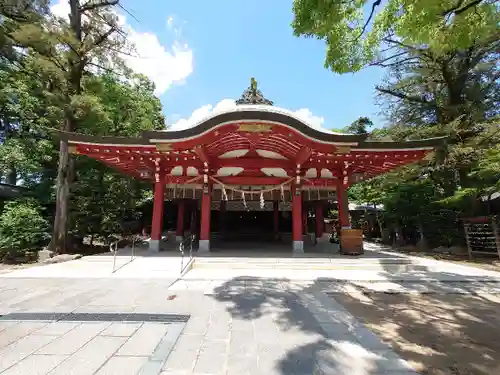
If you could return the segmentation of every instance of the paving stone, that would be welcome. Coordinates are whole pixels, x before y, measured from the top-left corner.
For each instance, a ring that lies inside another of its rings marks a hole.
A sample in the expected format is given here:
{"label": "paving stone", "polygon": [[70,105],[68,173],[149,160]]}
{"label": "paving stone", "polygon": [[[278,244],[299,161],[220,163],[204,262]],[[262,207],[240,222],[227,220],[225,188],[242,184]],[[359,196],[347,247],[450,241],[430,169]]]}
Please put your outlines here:
{"label": "paving stone", "polygon": [[252,356],[256,356],[257,352],[257,344],[253,336],[253,331],[251,336],[249,335],[245,335],[244,332],[233,331],[229,343],[229,356],[245,356],[249,355]]}
{"label": "paving stone", "polygon": [[12,366],[24,358],[53,341],[56,338],[53,336],[43,336],[29,335],[6,347],[0,351],[0,372]]}
{"label": "paving stone", "polygon": [[252,375],[259,372],[258,368],[257,357],[253,355],[245,355],[247,356],[239,355],[231,355],[228,357],[227,368],[227,375]]}
{"label": "paving stone", "polygon": [[37,352],[37,354],[71,355],[80,349],[92,339],[109,326],[110,323],[82,323],[72,330],[62,336],[59,337]]}
{"label": "paving stone", "polygon": [[70,357],[64,362],[48,374],[51,375],[86,375],[93,374],[110,359],[115,352],[126,342],[127,338],[123,337],[114,337],[96,336],[75,354]]}
{"label": "paving stone", "polygon": [[135,356],[148,356],[152,355],[155,349],[167,332],[168,328],[168,324],[152,323],[144,323],[128,340],[120,349],[117,353],[117,355]]}
{"label": "paving stone", "polygon": [[104,366],[99,369],[94,375],[137,375],[139,371],[146,363],[148,361],[148,357],[135,357],[117,356],[113,356],[106,362]]}
{"label": "paving stone", "polygon": [[195,366],[199,354],[199,350],[184,350],[182,349],[178,350],[176,346],[170,354],[167,360],[163,366],[161,371],[169,371],[173,373],[177,371],[182,371],[191,373]]}
{"label": "paving stone", "polygon": [[200,350],[204,340],[204,336],[202,335],[187,335],[183,332],[177,341],[175,345],[174,350],[185,351],[198,351]]}
{"label": "paving stone", "polygon": [[219,355],[221,354],[226,355],[228,349],[229,341],[227,340],[211,340],[207,338],[206,337],[200,350],[200,356],[203,355]]}
{"label": "paving stone", "polygon": [[46,325],[46,326],[39,330],[34,333],[38,335],[61,336],[65,334],[80,325],[80,323],[78,322],[54,322]]}
{"label": "paving stone", "polygon": [[185,327],[183,331],[183,334],[192,334],[197,335],[201,334],[204,335],[208,329],[209,321],[208,317],[201,318],[199,317],[195,317],[193,318],[192,318],[187,322]]}
{"label": "paving stone", "polygon": [[224,374],[225,370],[226,361],[227,357],[225,353],[221,354],[205,353],[207,354],[200,353],[200,354],[194,368],[194,373],[196,374],[200,373],[201,374]]}
{"label": "paving stone", "polygon": [[19,324],[19,322],[3,321],[5,322],[0,321],[0,332],[1,332],[7,328],[17,324]]}
{"label": "paving stone", "polygon": [[41,329],[47,325],[47,323],[33,322],[22,322],[22,323],[10,325],[7,325],[5,329],[0,332],[0,349],[1,349],[36,331]]}
{"label": "paving stone", "polygon": [[61,363],[68,358],[68,356],[52,355],[30,355],[7,370],[1,373],[4,375],[45,375]]}
{"label": "paving stone", "polygon": [[127,337],[131,336],[141,327],[142,323],[114,323],[110,325],[110,326],[100,333],[100,335],[105,336],[112,336]]}

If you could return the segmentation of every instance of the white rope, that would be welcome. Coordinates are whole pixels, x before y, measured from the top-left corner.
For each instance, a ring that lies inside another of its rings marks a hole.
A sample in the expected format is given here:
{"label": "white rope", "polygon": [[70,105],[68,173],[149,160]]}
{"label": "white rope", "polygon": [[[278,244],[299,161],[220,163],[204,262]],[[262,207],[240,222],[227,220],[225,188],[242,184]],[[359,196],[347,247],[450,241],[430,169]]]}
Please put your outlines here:
{"label": "white rope", "polygon": [[242,194],[242,198],[244,207],[247,209],[248,209],[245,197],[245,192],[240,193]]}
{"label": "white rope", "polygon": [[246,193],[251,195],[254,193],[264,193],[271,192],[275,190],[280,189],[283,191],[283,187],[288,184],[292,182],[295,178],[291,178],[281,184],[267,189],[257,190],[243,190],[231,187],[226,185],[215,177],[210,176],[211,179],[216,183],[222,186],[223,188],[231,190],[240,193]]}

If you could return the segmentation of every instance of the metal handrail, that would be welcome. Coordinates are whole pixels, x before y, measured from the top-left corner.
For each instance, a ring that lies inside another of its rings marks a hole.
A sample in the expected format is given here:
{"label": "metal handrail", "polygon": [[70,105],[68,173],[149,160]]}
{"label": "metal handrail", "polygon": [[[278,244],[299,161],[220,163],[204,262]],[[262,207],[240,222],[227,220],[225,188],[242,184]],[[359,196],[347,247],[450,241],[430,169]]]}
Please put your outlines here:
{"label": "metal handrail", "polygon": [[[120,240],[119,240],[112,242],[110,245],[110,252],[113,252],[113,266],[112,273],[114,273],[117,271],[116,266],[116,257],[120,249],[118,247]],[[129,263],[133,261],[135,257],[135,245],[137,240],[137,236],[132,236],[132,241],[131,256],[130,260],[118,268],[119,269]]]}
{"label": "metal handrail", "polygon": [[181,254],[181,261],[180,274],[181,272],[181,275],[185,268],[184,265],[184,261],[185,247],[189,245],[189,259],[186,265],[186,267],[193,258],[193,244],[195,240],[195,234],[191,234],[188,236],[179,243],[179,250]]}

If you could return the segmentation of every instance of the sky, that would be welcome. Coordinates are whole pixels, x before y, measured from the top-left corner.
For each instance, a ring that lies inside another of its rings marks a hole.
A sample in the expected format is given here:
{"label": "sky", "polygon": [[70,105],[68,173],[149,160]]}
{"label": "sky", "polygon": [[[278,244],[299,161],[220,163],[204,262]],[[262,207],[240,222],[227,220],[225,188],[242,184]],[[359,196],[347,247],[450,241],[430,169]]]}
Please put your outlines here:
{"label": "sky", "polygon": [[[185,129],[215,111],[231,108],[250,83],[250,78],[254,76],[264,96],[273,101],[276,106],[292,111],[312,127],[322,129],[342,128],[362,116],[370,117],[376,126],[383,126],[383,120],[375,103],[375,85],[380,83],[384,72],[379,68],[369,68],[357,73],[338,75],[324,68],[325,45],[322,41],[295,37],[290,25],[293,18],[292,9],[292,0],[254,0],[250,1],[234,0],[120,0],[121,4],[125,10],[116,8],[130,39],[136,46],[137,58],[127,57],[127,64],[133,69],[148,76],[156,85],[156,94],[161,100],[168,127],[173,130]],[[61,15],[67,14],[66,7],[67,0],[54,0],[52,10]]]}

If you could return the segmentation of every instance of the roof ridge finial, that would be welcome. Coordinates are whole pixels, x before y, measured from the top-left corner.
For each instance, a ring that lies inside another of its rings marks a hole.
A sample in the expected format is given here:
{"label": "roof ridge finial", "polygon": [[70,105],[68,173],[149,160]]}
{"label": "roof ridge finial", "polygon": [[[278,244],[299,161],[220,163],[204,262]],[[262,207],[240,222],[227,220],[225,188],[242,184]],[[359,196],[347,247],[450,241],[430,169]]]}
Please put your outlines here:
{"label": "roof ridge finial", "polygon": [[252,90],[254,95],[256,94],[257,90],[257,82],[254,77],[251,77],[250,84],[250,86]]}
{"label": "roof ridge finial", "polygon": [[258,88],[257,80],[253,77],[251,77],[250,82],[250,86],[246,89],[241,98],[236,101],[236,104],[251,105],[273,105],[273,102],[265,98],[262,93]]}

